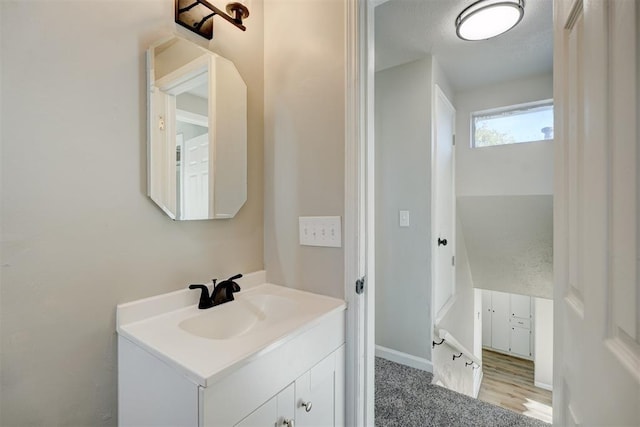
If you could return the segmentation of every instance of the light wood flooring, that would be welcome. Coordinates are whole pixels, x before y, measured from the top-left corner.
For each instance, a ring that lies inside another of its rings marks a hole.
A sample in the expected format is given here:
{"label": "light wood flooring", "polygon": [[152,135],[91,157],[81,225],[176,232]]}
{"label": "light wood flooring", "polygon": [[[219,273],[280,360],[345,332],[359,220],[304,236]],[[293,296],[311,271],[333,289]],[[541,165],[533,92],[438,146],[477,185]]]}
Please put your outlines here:
{"label": "light wood flooring", "polygon": [[534,363],[530,361],[483,349],[483,378],[478,399],[549,423],[552,421],[552,392],[534,386]]}

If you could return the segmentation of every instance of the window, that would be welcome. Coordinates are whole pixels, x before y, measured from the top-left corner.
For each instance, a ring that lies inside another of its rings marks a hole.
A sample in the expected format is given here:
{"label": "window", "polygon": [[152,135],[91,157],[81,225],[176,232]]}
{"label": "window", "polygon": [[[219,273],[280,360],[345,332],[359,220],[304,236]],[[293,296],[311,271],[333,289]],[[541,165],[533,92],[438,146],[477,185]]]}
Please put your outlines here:
{"label": "window", "polygon": [[538,102],[473,113],[471,118],[472,134],[472,147],[476,148],[546,140],[553,139],[553,100],[547,100]]}

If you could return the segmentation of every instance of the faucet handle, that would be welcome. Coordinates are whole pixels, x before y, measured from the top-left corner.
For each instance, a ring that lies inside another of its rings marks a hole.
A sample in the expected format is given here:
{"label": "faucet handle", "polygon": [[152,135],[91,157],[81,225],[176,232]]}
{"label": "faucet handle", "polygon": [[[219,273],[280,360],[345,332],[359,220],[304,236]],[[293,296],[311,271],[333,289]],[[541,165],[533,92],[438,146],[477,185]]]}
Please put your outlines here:
{"label": "faucet handle", "polygon": [[227,282],[231,282],[231,288],[232,292],[238,292],[241,290],[240,286],[234,281],[244,276],[241,274],[237,274],[227,279]]}
{"label": "faucet handle", "polygon": [[201,293],[199,302],[198,307],[200,309],[207,309],[213,307],[213,303],[209,295],[208,286],[201,284],[191,284],[188,289],[201,289]]}

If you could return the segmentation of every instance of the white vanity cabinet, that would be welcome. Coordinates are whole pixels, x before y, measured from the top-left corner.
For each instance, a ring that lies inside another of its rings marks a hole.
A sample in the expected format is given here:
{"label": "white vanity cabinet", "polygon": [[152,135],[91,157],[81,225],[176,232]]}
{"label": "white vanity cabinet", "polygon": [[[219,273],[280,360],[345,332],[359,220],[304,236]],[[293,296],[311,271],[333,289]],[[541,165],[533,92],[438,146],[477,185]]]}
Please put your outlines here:
{"label": "white vanity cabinet", "polygon": [[253,412],[235,426],[240,427],[275,426],[293,426],[292,420],[295,420],[295,384],[290,385]]}
{"label": "white vanity cabinet", "polygon": [[[180,308],[161,315],[154,315],[155,308],[181,304],[185,297],[180,295],[152,299],[139,306],[118,306],[118,414],[120,426],[180,426],[184,427],[255,426],[343,426],[345,417],[345,305],[343,301],[270,285],[263,285],[236,296],[241,303],[226,307],[239,314],[251,301],[262,304],[266,319],[272,316],[272,323],[263,325],[258,322],[247,331],[225,339],[206,339],[187,333],[180,327],[193,317],[217,315],[214,311],[200,311],[195,307]],[[269,304],[279,304],[277,313],[264,308]],[[289,310],[280,317],[283,308]]]}
{"label": "white vanity cabinet", "polygon": [[[210,386],[204,387],[193,383],[165,365],[152,355],[120,337],[120,372],[125,375],[119,375],[119,426],[161,426],[168,425],[191,426],[253,426],[288,426],[287,421],[294,420],[293,426],[344,426],[344,370],[345,356],[343,344],[324,358],[317,348],[325,345],[312,345],[310,341],[317,331],[312,330],[309,337],[303,336],[257,359]],[[306,368],[301,375],[297,373]]]}
{"label": "white vanity cabinet", "polygon": [[332,426],[343,425],[344,415],[343,405],[344,395],[343,375],[344,349],[341,348],[308,371],[237,424],[238,427],[283,426]]}

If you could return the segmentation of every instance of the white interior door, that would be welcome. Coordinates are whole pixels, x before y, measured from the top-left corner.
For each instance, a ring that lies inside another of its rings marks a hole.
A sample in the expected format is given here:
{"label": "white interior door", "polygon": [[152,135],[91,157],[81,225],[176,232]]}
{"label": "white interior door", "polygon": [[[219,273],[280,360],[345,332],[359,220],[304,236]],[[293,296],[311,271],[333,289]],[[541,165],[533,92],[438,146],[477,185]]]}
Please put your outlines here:
{"label": "white interior door", "polygon": [[208,219],[209,215],[209,134],[203,134],[184,142],[182,153],[183,179],[181,192],[184,203],[183,208],[184,219],[196,220],[197,219]]}
{"label": "white interior door", "polygon": [[638,172],[638,26],[639,14],[637,2],[624,0],[555,0],[554,5],[554,84],[556,141],[555,162],[554,229],[554,323],[554,425],[640,425],[640,344],[639,334],[640,326],[638,260],[639,181]]}
{"label": "white interior door", "polygon": [[433,280],[432,284],[434,300],[433,312],[436,320],[435,327],[442,316],[442,310],[455,293],[454,284],[454,264],[453,260],[455,241],[454,229],[455,207],[454,184],[454,153],[455,109],[439,87],[434,85],[434,146],[432,164],[433,193],[432,198],[432,211],[433,215],[432,237],[434,241],[432,254],[433,260]]}

